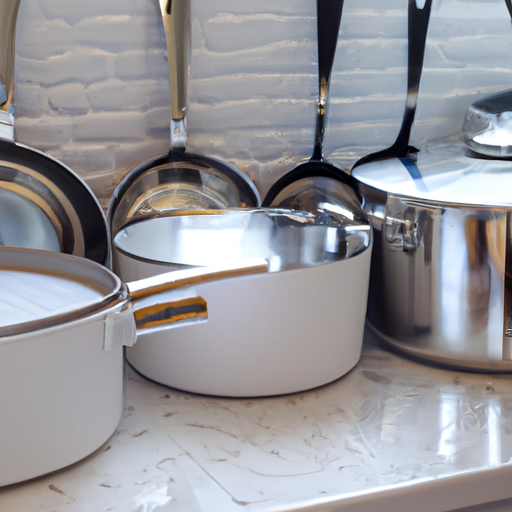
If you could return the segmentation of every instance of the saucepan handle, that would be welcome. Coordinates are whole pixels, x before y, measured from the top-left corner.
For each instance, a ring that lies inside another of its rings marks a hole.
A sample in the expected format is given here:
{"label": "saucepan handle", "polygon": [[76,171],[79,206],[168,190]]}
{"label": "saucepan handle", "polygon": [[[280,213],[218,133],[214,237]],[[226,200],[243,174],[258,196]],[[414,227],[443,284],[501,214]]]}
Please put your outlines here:
{"label": "saucepan handle", "polygon": [[188,107],[188,84],[190,49],[191,25],[191,11],[190,0],[159,0],[167,47],[170,80],[171,102],[171,150],[185,150],[187,142],[186,123],[186,114]]}
{"label": "saucepan handle", "polygon": [[132,309],[138,334],[171,327],[178,323],[206,320],[208,314],[206,301],[200,297],[173,299],[168,296],[169,292],[191,285],[201,284],[206,282],[267,272],[269,263],[263,258],[247,258],[236,262],[218,266],[198,267],[177,270],[125,284],[130,296]]}

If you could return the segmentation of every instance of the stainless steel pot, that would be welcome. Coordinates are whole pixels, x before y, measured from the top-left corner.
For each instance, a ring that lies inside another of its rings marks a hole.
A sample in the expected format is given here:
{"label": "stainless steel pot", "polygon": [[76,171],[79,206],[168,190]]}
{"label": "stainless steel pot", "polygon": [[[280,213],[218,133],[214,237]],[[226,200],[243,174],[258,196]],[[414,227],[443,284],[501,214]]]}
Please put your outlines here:
{"label": "stainless steel pot", "polygon": [[137,333],[166,329],[206,320],[208,313],[208,302],[192,293],[185,299],[179,298],[179,289],[213,279],[225,279],[250,273],[267,271],[267,262],[261,259],[245,260],[211,268],[192,268],[180,270],[151,279],[123,284],[118,277],[104,267],[86,259],[68,255],[27,249],[0,248],[0,398],[0,487],[48,473],[73,463],[92,453],[113,433],[121,417],[123,400],[123,345],[132,346]]}
{"label": "stainless steel pot", "polygon": [[481,159],[467,156],[463,142],[456,145],[426,147],[408,158],[396,158],[359,165],[353,172],[366,199],[365,209],[372,219],[375,237],[371,269],[368,315],[369,323],[386,343],[402,352],[422,359],[464,369],[503,372],[512,371],[511,279],[512,275],[511,213],[512,165],[507,161]]}
{"label": "stainless steel pot", "polygon": [[190,0],[159,0],[160,8],[166,39],[169,64],[171,112],[170,149],[168,154],[152,158],[138,165],[126,174],[114,191],[109,207],[108,222],[113,237],[124,224],[135,218],[165,216],[170,210],[194,208],[205,209],[260,206],[261,200],[259,193],[253,182],[235,166],[211,157],[187,152],[188,79],[191,12]]}
{"label": "stainless steel pot", "polygon": [[265,396],[302,391],[333,381],[349,371],[359,360],[363,336],[372,238],[370,223],[340,222],[327,207],[325,212],[309,213],[278,209],[204,210],[180,211],[163,217],[132,222],[118,232],[113,241],[114,270],[126,281],[164,272],[172,268],[214,264],[244,257],[262,257],[269,261],[269,273],[225,282],[202,284],[186,292],[205,297],[210,307],[208,322],[187,326],[169,335],[162,331],[140,335],[137,345],[127,350],[126,355],[130,364],[143,375],[162,384],[188,391],[223,396]]}

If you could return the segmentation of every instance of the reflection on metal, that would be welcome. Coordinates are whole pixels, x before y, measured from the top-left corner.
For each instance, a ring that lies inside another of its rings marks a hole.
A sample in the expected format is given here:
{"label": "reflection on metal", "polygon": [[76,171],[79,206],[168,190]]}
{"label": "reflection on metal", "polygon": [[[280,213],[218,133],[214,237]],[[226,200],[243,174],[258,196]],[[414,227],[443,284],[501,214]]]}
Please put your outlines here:
{"label": "reflection on metal", "polygon": [[369,225],[349,225],[337,222],[331,217],[304,212],[261,208],[254,209],[199,211],[185,215],[176,214],[130,224],[118,232],[114,239],[114,261],[118,252],[136,260],[159,264],[170,264],[192,266],[226,265],[232,262],[236,264],[247,258],[262,258],[268,262],[268,272],[274,272],[324,264],[349,258],[361,253],[371,247],[372,233]]}
{"label": "reflection on metal", "polygon": [[384,226],[380,231],[376,229],[368,319],[380,335],[395,347],[415,356],[459,367],[479,368],[491,371],[508,371],[512,370],[511,355],[512,342],[507,335],[511,327],[509,290],[510,242],[510,212],[430,203],[416,200],[407,200],[388,194]]}
{"label": "reflection on metal", "polygon": [[141,300],[163,292],[172,291],[178,288],[190,285],[199,284],[213,280],[267,272],[268,266],[268,262],[263,258],[245,258],[237,261],[228,262],[218,266],[202,267],[196,267],[173,271],[142,279],[126,284],[126,287],[132,300]]}
{"label": "reflection on metal", "polygon": [[185,150],[187,144],[186,117],[188,106],[188,88],[191,27],[191,11],[190,0],[180,0],[172,3],[168,0],[160,0],[160,8],[165,32],[169,67],[171,98],[171,150]]}

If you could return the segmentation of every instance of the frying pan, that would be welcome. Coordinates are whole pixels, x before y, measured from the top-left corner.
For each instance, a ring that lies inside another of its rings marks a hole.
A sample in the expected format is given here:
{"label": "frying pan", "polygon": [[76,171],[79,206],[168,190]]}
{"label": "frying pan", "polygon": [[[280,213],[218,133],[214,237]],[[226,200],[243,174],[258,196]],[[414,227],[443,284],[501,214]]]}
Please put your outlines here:
{"label": "frying pan", "polygon": [[84,257],[100,263],[106,263],[109,244],[105,217],[99,203],[90,189],[73,171],[63,164],[39,151],[16,142],[14,138],[14,46],[16,21],[20,0],[5,0],[0,3],[0,30],[2,35],[0,39],[0,144],[0,198],[2,205],[0,220],[0,244],[57,251]]}
{"label": "frying pan", "polygon": [[0,487],[38,476],[74,463],[93,452],[113,433],[120,419],[123,405],[123,345],[134,345],[136,333],[175,328],[168,332],[176,332],[181,325],[208,320],[208,303],[193,293],[185,299],[176,296],[180,291],[208,280],[238,278],[248,273],[266,272],[267,262],[261,258],[240,260],[209,268],[188,268],[144,280],[123,284],[118,277],[103,266],[92,261],[70,255],[31,249],[2,247],[0,251],[0,392]]}
{"label": "frying pan", "polygon": [[232,207],[259,206],[261,199],[255,186],[249,178],[236,167],[213,158],[186,152],[187,140],[188,80],[191,11],[190,0],[159,0],[161,13],[165,31],[169,65],[171,96],[171,113],[170,150],[168,154],[150,159],[133,168],[121,181],[114,191],[109,208],[108,216],[112,235],[116,234],[119,228],[135,217],[161,216],[177,208],[203,208],[207,209]]}
{"label": "frying pan", "polygon": [[325,127],[330,81],[338,38],[344,0],[317,0],[316,6],[317,10],[318,64],[318,93],[316,113],[316,124],[314,148],[311,158],[283,176],[270,188],[262,204],[267,207],[271,205],[282,207],[292,207],[287,200],[291,184],[294,188],[298,188],[297,182],[304,180],[303,184],[306,190],[310,189],[311,182],[310,178],[319,177],[337,180],[344,184],[351,191],[345,194],[360,199],[356,180],[336,166],[324,159],[324,143]]}

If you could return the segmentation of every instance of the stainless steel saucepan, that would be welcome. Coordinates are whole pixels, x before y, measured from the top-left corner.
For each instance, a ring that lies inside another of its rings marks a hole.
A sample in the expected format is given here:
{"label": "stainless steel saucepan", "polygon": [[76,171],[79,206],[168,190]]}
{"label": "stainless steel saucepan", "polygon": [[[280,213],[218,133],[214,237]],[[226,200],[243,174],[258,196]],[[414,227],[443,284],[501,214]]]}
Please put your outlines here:
{"label": "stainless steel saucepan", "polygon": [[121,181],[114,191],[108,214],[110,228],[113,236],[125,224],[135,217],[151,217],[164,215],[169,211],[182,208],[196,208],[205,209],[260,206],[261,200],[259,194],[253,182],[235,166],[214,158],[187,152],[188,70],[189,66],[190,26],[191,9],[189,0],[159,0],[161,13],[165,31],[169,64],[171,96],[171,111],[170,150],[168,154],[147,160],[130,171]]}
{"label": "stainless steel saucepan", "polygon": [[[123,345],[132,346],[137,333],[174,328],[168,332],[176,332],[188,323],[206,321],[209,313],[207,301],[191,292],[185,299],[179,296],[179,289],[193,288],[199,283],[214,279],[223,279],[226,285],[246,274],[267,271],[267,263],[264,259],[239,260],[209,268],[188,268],[140,281],[123,284],[119,278],[103,266],[86,259],[64,254],[29,249],[0,247],[0,456],[0,487],[48,473],[73,463],[92,453],[113,433],[121,417],[123,402]],[[172,334],[167,341],[172,343]]]}
{"label": "stainless steel saucepan", "polygon": [[14,46],[16,21],[20,0],[5,0],[0,3],[0,30],[2,35],[0,39],[0,245],[59,251],[84,257],[100,263],[107,261],[109,243],[105,216],[98,201],[87,185],[68,167],[39,151],[16,142],[14,136]]}
{"label": "stainless steel saucepan", "polygon": [[368,321],[384,341],[401,352],[423,359],[462,369],[503,372],[512,372],[512,316],[511,295],[512,257],[511,236],[512,202],[509,192],[512,186],[512,170],[509,162],[504,161],[473,158],[466,155],[464,144],[422,147],[414,164],[414,175],[409,172],[406,163],[394,160],[375,162],[358,167],[355,174],[366,197],[366,210],[372,219],[375,235],[369,293]]}

